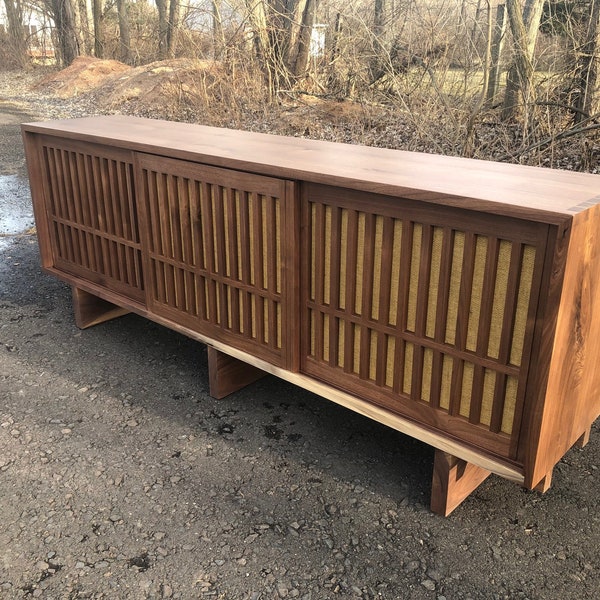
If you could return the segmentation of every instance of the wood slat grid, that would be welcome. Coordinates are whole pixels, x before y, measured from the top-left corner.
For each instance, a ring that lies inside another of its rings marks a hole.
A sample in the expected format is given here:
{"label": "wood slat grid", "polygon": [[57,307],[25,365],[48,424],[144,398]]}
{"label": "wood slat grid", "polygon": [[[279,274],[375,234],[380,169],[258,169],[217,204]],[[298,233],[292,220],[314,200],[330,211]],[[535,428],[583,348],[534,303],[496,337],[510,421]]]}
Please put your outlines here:
{"label": "wood slat grid", "polygon": [[309,199],[304,208],[305,246],[310,258],[304,274],[305,336],[303,370],[350,391],[358,389],[399,412],[412,405],[428,406],[493,434],[511,436],[524,387],[519,385],[528,319],[534,308],[534,270],[536,266],[536,245],[512,238],[509,230],[504,235],[483,234],[446,225],[442,214],[437,224],[411,220],[410,215],[393,217],[389,211],[379,214]]}
{"label": "wood slat grid", "polygon": [[[217,169],[171,161],[167,168],[148,158],[141,168],[142,195],[146,200],[147,221],[149,228],[148,245],[150,300],[154,310],[192,329],[217,338],[235,342],[238,347],[246,349],[277,364],[283,364],[281,221],[281,200],[278,193],[267,194],[259,192],[252,175],[247,176],[247,186],[224,184],[233,177]],[[283,190],[279,181],[275,183],[276,190]],[[254,178],[259,182],[267,178]]]}
{"label": "wood slat grid", "polygon": [[144,286],[141,264],[141,250],[135,205],[133,163],[126,161],[52,144],[43,144],[42,149],[42,165],[44,173],[44,187],[47,198],[46,206],[55,267],[93,281],[136,300],[144,300]]}

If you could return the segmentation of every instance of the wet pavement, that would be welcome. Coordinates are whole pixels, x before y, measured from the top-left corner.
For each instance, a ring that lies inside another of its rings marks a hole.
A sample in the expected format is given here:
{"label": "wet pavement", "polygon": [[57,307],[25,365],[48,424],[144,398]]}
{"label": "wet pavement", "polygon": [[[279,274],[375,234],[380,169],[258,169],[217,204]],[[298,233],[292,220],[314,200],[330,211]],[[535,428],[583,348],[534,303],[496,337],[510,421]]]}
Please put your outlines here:
{"label": "wet pavement", "polygon": [[8,247],[15,238],[29,231],[34,225],[34,219],[28,180],[27,180],[20,129],[20,123],[33,120],[34,116],[20,107],[0,98],[0,250]]}
{"label": "wet pavement", "polygon": [[10,242],[12,237],[26,232],[34,226],[34,220],[28,181],[22,175],[0,175],[0,249],[5,248]]}

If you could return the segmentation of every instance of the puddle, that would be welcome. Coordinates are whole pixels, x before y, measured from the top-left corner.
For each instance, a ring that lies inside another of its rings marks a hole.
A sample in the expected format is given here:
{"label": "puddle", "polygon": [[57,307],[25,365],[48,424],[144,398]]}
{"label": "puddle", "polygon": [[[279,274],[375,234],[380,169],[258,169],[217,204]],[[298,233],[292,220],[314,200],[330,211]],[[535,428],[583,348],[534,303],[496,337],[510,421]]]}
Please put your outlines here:
{"label": "puddle", "polygon": [[29,185],[26,178],[16,175],[0,175],[0,250],[10,244],[11,236],[22,233],[34,226],[34,220]]}

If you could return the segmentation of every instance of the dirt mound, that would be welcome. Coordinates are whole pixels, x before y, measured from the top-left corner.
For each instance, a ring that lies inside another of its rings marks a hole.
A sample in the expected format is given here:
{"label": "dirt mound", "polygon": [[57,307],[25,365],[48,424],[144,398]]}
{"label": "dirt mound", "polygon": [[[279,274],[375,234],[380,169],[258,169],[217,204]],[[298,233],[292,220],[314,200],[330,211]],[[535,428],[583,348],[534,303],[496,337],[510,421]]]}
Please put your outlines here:
{"label": "dirt mound", "polygon": [[219,63],[194,59],[174,59],[155,62],[139,67],[131,69],[99,86],[93,94],[97,106],[109,110],[119,109],[137,114],[166,118],[180,112],[183,105],[197,103],[200,98],[212,97],[214,85],[222,75],[222,69]]}
{"label": "dirt mound", "polygon": [[62,98],[74,97],[93,90],[122,73],[133,70],[132,67],[114,60],[103,60],[90,57],[78,57],[70,66],[45,78],[34,87],[39,90],[53,93]]}

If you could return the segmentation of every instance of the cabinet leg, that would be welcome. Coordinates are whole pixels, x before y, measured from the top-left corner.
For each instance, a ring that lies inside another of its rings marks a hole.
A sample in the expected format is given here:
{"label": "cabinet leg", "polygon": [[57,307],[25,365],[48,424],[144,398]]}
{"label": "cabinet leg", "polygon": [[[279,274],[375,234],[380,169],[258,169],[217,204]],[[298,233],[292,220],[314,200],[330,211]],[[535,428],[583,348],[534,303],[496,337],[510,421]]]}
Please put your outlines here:
{"label": "cabinet leg", "polygon": [[130,311],[115,305],[81,289],[72,285],[72,292],[73,304],[76,326],[83,329],[111,320],[129,313]]}
{"label": "cabinet leg", "polygon": [[241,389],[266,375],[264,371],[219,351],[208,345],[208,356],[209,378],[210,395],[217,399],[221,399]]}
{"label": "cabinet leg", "polygon": [[551,487],[552,481],[552,471],[550,471],[533,489],[538,492],[545,493]]}
{"label": "cabinet leg", "polygon": [[490,471],[474,465],[440,450],[436,450],[435,454],[431,498],[431,511],[446,517],[465,499],[490,475]]}
{"label": "cabinet leg", "polygon": [[582,436],[576,441],[575,445],[578,447],[582,448],[586,446],[589,441],[591,433],[591,426],[586,429],[586,430]]}

